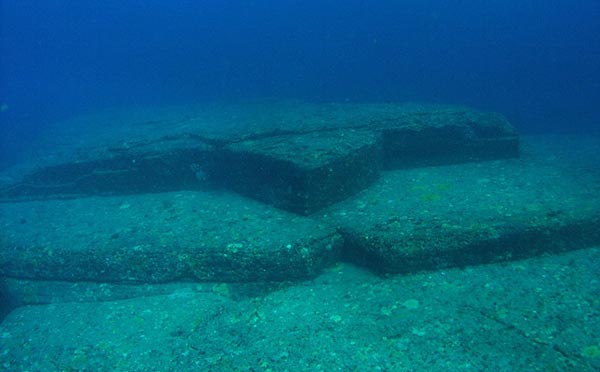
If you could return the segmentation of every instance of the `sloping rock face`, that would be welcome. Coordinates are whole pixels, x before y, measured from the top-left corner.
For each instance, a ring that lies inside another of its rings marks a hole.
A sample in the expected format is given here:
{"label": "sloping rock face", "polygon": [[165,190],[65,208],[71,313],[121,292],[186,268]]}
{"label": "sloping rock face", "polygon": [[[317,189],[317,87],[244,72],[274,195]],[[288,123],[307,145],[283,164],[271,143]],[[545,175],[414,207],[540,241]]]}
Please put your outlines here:
{"label": "sloping rock face", "polygon": [[89,119],[91,127],[101,127],[85,135],[58,135],[65,140],[77,138],[56,151],[62,154],[46,164],[37,166],[0,187],[0,198],[5,201],[93,195],[107,195],[201,189],[208,185],[224,187],[258,200],[295,213],[308,214],[346,198],[367,187],[376,180],[382,167],[387,169],[515,157],[519,156],[519,140],[513,128],[501,115],[448,106],[355,104],[339,105],[283,105],[185,108],[157,112],[154,120],[151,113]]}
{"label": "sloping rock face", "polygon": [[197,164],[206,164],[210,159],[214,151],[213,147],[189,135],[179,138],[165,138],[157,142],[134,144],[126,144],[119,147],[101,149],[91,148],[85,152],[85,159],[74,158],[73,162],[68,162],[40,167],[24,176],[18,183],[4,187],[2,193],[4,197],[24,200],[28,199],[67,198],[96,195],[131,194],[197,188],[203,176],[197,173],[202,171]]}

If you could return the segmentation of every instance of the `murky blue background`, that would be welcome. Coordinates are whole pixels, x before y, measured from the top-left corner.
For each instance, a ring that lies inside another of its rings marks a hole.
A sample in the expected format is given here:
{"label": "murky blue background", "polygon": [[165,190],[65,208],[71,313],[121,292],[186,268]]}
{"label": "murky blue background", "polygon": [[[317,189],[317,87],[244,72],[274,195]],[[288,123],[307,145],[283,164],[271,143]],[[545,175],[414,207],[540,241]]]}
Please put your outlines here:
{"label": "murky blue background", "polygon": [[141,104],[163,104],[203,100],[248,100],[297,98],[314,101],[426,101],[464,104],[504,113],[522,132],[595,130],[600,124],[600,2],[596,0],[553,1],[543,0],[468,1],[452,0],[370,1],[347,0],[261,1],[222,0],[184,1],[149,0],[115,1],[22,0],[1,2],[0,119],[0,166],[14,163],[30,141],[43,134],[43,127],[62,118],[107,107]]}

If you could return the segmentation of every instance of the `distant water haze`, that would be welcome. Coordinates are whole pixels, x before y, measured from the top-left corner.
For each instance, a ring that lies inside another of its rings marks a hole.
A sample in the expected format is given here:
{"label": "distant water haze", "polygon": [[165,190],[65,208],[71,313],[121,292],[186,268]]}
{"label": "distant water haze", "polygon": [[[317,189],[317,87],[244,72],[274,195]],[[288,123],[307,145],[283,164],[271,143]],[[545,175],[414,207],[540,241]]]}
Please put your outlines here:
{"label": "distant water haze", "polygon": [[2,2],[0,16],[0,168],[17,162],[49,124],[74,115],[116,106],[168,104],[195,101],[241,101],[267,99],[298,99],[312,101],[418,101],[463,104],[504,113],[521,132],[591,131],[600,127],[600,2],[594,0],[564,1],[488,1],[482,2],[451,0],[389,1],[314,1],[168,1],[160,0],[104,1],[23,0]]}

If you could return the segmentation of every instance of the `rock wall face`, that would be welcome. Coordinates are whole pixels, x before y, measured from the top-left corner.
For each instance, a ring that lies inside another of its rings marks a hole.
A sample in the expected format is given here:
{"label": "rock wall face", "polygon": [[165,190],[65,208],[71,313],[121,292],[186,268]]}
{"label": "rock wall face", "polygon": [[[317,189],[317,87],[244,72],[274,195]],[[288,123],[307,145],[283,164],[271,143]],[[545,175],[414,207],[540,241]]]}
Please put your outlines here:
{"label": "rock wall face", "polygon": [[[381,169],[467,162],[515,157],[519,156],[519,139],[513,128],[501,115],[462,108],[441,106],[387,105],[314,105],[299,104],[269,107],[263,111],[254,106],[222,109],[232,114],[218,116],[201,110],[177,120],[170,117],[138,123],[128,123],[113,119],[121,124],[110,134],[112,126],[108,125],[101,144],[89,139],[83,147],[68,146],[64,151],[67,155],[49,164],[40,165],[0,188],[0,197],[3,201],[98,195],[109,195],[199,189],[209,186],[223,187],[282,209],[305,215],[347,198],[368,187],[378,178]],[[145,128],[144,132],[123,132],[124,126]],[[102,118],[98,118],[96,125],[102,125]]]}

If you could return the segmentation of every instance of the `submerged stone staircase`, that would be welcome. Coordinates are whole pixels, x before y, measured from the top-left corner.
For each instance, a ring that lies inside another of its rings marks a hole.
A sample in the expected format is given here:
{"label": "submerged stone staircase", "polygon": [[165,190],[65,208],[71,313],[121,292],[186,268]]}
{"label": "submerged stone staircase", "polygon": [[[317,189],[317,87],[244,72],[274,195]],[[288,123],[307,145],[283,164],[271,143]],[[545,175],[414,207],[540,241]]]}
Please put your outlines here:
{"label": "submerged stone staircase", "polygon": [[[503,116],[454,106],[375,104],[325,104],[290,104],[184,107],[111,113],[78,120],[74,127],[86,132],[55,135],[54,157],[7,177],[0,190],[0,276],[4,278],[4,292],[27,303],[77,298],[71,292],[97,290],[97,283],[108,283],[114,287],[190,281],[279,281],[308,279],[338,260],[345,259],[383,273],[408,272],[490,262],[574,249],[600,243],[600,177],[597,166],[600,150],[594,141],[577,140],[565,145],[564,139],[529,139],[523,143]],[[66,284],[60,286],[36,285],[49,282]],[[62,288],[49,296],[47,288]]]}

